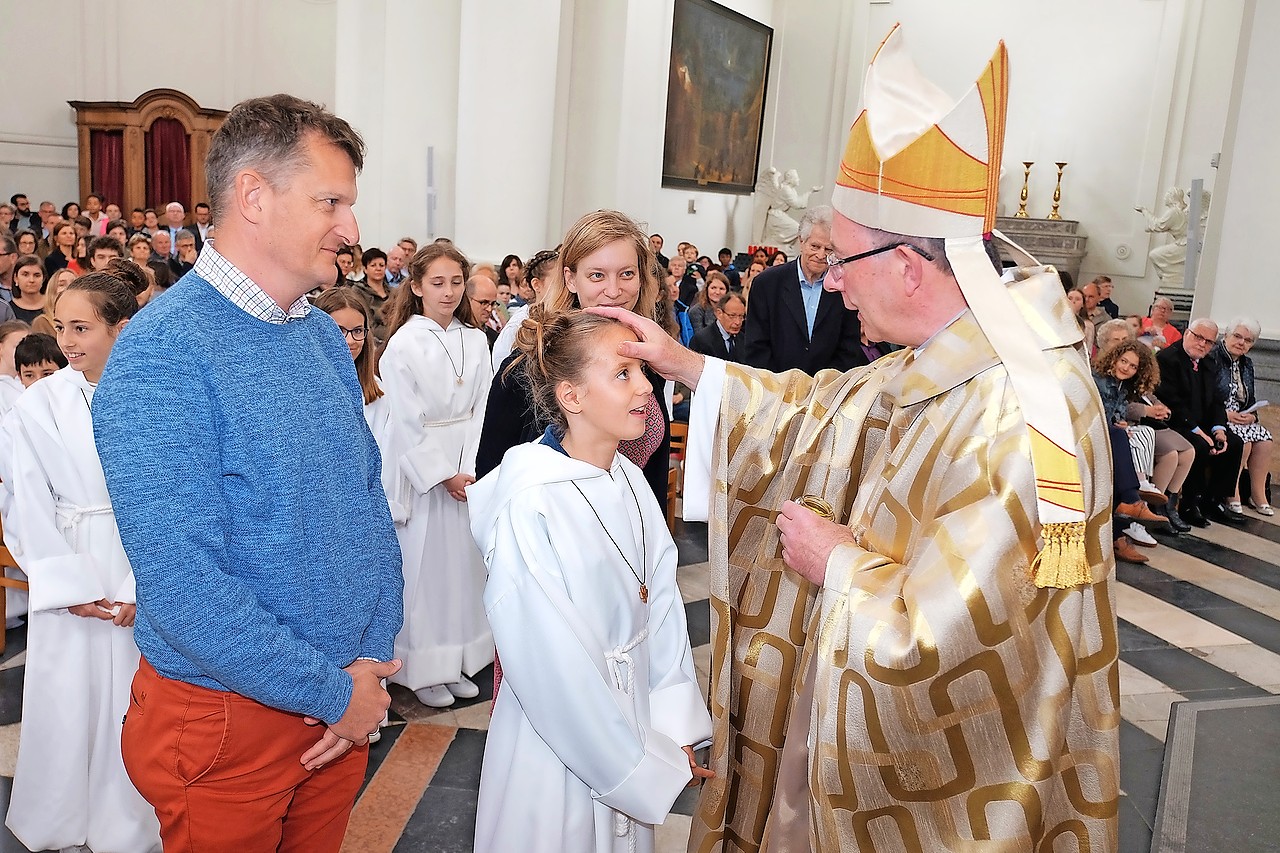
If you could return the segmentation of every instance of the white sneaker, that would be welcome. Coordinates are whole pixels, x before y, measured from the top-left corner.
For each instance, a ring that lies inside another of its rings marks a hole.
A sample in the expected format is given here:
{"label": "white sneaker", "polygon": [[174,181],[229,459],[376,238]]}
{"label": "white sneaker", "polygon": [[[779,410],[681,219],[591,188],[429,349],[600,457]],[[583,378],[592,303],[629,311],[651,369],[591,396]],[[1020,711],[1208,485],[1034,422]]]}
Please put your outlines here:
{"label": "white sneaker", "polygon": [[1157,542],[1143,526],[1134,521],[1123,533],[1137,544],[1149,547],[1152,547],[1158,544]]}
{"label": "white sneaker", "polygon": [[416,698],[424,705],[435,708],[443,708],[451,706],[454,702],[454,695],[443,685],[432,685],[413,691]]}
{"label": "white sneaker", "polygon": [[477,697],[480,691],[477,685],[464,675],[460,675],[458,681],[443,685],[453,697],[460,699],[471,699]]}

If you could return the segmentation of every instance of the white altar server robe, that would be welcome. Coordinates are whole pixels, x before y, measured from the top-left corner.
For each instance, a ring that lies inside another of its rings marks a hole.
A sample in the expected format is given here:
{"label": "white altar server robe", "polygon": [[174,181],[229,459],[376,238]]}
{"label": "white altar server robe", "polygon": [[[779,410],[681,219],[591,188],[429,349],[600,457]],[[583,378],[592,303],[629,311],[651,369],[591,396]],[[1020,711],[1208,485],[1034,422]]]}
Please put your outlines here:
{"label": "white altar server robe", "polygon": [[[0,417],[8,412],[25,389],[18,378],[0,374]],[[14,624],[27,613],[27,592],[5,588],[4,593],[6,600],[6,620]],[[0,489],[0,519],[7,516],[8,489]],[[26,580],[25,574],[18,569],[6,567],[4,571],[5,576],[19,580]],[[0,479],[7,479],[7,474],[2,467],[8,460],[0,460]]]}
{"label": "white altar server robe", "polygon": [[[618,454],[608,472],[538,442],[510,449],[500,467],[468,490],[473,532],[490,569],[484,600],[502,660],[504,677],[487,736],[477,814],[476,851],[653,851],[655,824],[662,823],[692,774],[682,745],[698,745],[711,736],[711,722],[695,674],[683,603],[676,582],[677,554],[662,512],[639,469]],[[640,600],[638,582],[593,514],[592,507],[636,568],[647,548],[648,604]]]}
{"label": "white altar server robe", "polygon": [[[426,316],[415,316],[392,335],[380,360],[381,381],[390,405],[385,445],[376,431],[383,454],[383,481],[397,529],[403,559],[405,620],[395,643],[395,656],[403,661],[403,668],[389,680],[413,690],[457,681],[460,674],[473,675],[493,661],[493,639],[482,607],[485,567],[470,533],[466,504],[453,500],[442,484],[459,472],[473,473],[492,375],[485,333],[452,320],[447,331]],[[456,380],[461,366],[462,382]]]}
{"label": "white altar server robe", "polygon": [[6,486],[12,497],[5,523],[5,542],[30,579],[29,621],[20,744],[6,825],[31,850],[87,845],[97,853],[136,853],[161,849],[156,815],[130,782],[121,759],[120,734],[139,657],[132,630],[102,620],[71,615],[67,607],[102,600],[135,603],[134,579],[118,533],[93,436],[90,408],[94,387],[70,366],[37,383],[21,396],[3,422]]}

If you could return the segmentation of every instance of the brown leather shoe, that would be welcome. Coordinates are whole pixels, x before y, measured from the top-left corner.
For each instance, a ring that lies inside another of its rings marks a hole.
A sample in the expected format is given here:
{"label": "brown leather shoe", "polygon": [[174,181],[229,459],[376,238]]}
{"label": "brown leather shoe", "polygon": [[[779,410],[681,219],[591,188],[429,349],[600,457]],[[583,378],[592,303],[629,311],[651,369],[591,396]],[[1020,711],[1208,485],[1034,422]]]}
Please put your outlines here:
{"label": "brown leather shoe", "polygon": [[1114,555],[1117,560],[1129,563],[1138,564],[1145,564],[1149,562],[1149,558],[1144,554],[1125,536],[1121,536],[1114,541]]}
{"label": "brown leather shoe", "polygon": [[1156,523],[1167,524],[1168,520],[1166,516],[1155,514],[1143,500],[1131,503],[1121,503],[1117,505],[1115,513],[1120,516],[1144,523]]}

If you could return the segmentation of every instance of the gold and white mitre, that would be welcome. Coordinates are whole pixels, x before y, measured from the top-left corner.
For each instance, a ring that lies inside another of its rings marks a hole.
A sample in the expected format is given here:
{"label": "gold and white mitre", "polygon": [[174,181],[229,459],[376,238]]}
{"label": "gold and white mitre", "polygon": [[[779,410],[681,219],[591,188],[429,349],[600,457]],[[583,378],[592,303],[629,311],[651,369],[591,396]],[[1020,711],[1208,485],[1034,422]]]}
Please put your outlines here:
{"label": "gold and white mitre", "polygon": [[1037,586],[1065,588],[1091,582],[1084,546],[1085,524],[1082,479],[1070,414],[1050,360],[1057,356],[1044,352],[987,256],[983,243],[994,230],[1008,100],[1008,54],[1002,41],[976,83],[957,102],[921,74],[905,50],[901,28],[896,24],[876,51],[865,76],[862,111],[853,124],[837,177],[832,204],[841,214],[864,226],[904,235],[945,239],[946,255],[971,311],[1006,369],[1028,426],[1030,453],[1036,479],[1038,518],[1042,543],[1033,571]]}

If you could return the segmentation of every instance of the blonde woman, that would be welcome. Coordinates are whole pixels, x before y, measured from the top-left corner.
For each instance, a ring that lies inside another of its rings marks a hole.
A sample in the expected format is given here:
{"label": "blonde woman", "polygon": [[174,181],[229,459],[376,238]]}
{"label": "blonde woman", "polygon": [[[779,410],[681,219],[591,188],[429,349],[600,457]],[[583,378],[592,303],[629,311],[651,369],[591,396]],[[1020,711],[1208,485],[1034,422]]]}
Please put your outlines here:
{"label": "blonde woman", "polygon": [[[624,213],[604,209],[582,216],[567,232],[559,253],[558,268],[550,277],[517,334],[517,349],[502,363],[492,382],[477,460],[477,478],[496,468],[509,448],[540,438],[547,425],[533,413],[528,381],[520,364],[526,353],[538,351],[532,337],[558,315],[574,309],[600,306],[621,307],[668,327],[660,297],[662,284],[656,272],[656,262],[645,231]],[[661,378],[646,368],[646,374],[655,390],[646,404],[646,429],[639,439],[623,442],[619,451],[640,468],[659,502],[665,510],[669,461],[669,415]]]}

